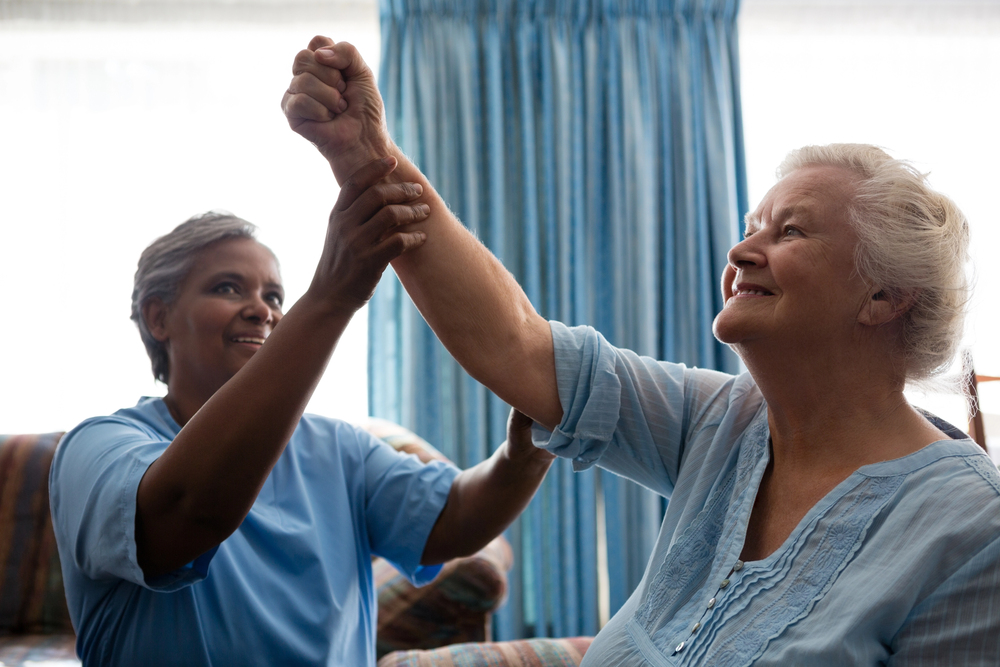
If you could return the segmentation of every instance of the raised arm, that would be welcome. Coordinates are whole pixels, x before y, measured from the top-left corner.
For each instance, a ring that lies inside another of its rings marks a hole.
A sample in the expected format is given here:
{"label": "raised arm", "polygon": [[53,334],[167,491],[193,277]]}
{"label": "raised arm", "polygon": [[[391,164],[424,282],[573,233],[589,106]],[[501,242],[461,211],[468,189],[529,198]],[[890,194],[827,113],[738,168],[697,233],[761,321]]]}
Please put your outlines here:
{"label": "raised arm", "polygon": [[552,339],[547,322],[538,314],[511,274],[456,218],[424,176],[392,142],[385,128],[383,106],[372,74],[353,46],[317,36],[295,59],[292,82],[281,103],[291,128],[314,143],[329,163],[338,182],[359,165],[383,153],[394,155],[400,164],[388,179],[419,183],[424,187],[420,201],[430,206],[430,216],[411,228],[426,231],[428,240],[421,247],[394,260],[393,267],[419,310],[447,349],[470,374],[511,405],[550,429],[560,422],[562,413],[556,387]]}
{"label": "raised arm", "polygon": [[400,231],[399,224],[426,216],[426,208],[412,202],[418,190],[413,186],[378,184],[394,167],[394,159],[366,163],[344,186],[330,219],[326,244],[309,290],[281,320],[260,350],[192,415],[179,415],[183,428],[159,458],[150,465],[139,484],[136,502],[137,560],[147,578],[173,571],[214,547],[236,530],[249,512],[263,484],[284,449],[338,341],[352,316],[370,297],[389,260],[423,242],[423,234]]}

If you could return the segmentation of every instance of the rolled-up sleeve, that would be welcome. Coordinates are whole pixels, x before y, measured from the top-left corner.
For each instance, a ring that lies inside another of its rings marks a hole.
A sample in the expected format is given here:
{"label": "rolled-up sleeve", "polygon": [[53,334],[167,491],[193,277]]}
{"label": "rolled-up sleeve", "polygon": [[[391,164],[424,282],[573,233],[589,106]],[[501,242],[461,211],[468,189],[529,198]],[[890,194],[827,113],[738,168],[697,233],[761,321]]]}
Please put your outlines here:
{"label": "rolled-up sleeve", "polygon": [[365,460],[366,494],[365,515],[372,552],[388,560],[414,584],[421,585],[430,581],[440,572],[442,565],[422,566],[420,562],[428,537],[447,500],[452,484],[459,471],[455,466],[438,460],[423,464],[416,456],[400,454],[387,445],[373,440],[372,447]]}
{"label": "rolled-up sleeve", "polygon": [[589,327],[568,327],[558,322],[551,322],[558,391],[563,411],[562,422],[551,432],[537,425],[532,429],[535,445],[572,460],[576,470],[585,469],[595,464],[633,480],[662,495],[669,496],[676,481],[690,432],[720,418],[728,402],[721,388],[732,385],[733,376],[660,361],[612,346],[600,333]]}
{"label": "rolled-up sleeve", "polygon": [[89,578],[96,580],[118,578],[153,590],[173,591],[205,578],[214,549],[178,570],[147,581],[138,563],[135,536],[136,501],[138,486],[148,467],[160,456],[170,443],[140,429],[136,425],[115,417],[105,417],[86,421],[64,437],[55,454],[50,472],[50,496],[54,528],[63,553],[70,553],[78,569]]}

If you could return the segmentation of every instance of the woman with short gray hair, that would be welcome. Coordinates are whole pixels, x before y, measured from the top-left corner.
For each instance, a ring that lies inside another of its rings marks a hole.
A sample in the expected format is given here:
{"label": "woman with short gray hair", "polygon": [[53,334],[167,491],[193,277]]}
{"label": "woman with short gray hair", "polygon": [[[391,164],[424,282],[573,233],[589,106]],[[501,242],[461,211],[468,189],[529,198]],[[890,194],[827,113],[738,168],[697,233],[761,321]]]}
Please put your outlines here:
{"label": "woman with short gray hair", "polygon": [[344,422],[302,413],[350,317],[369,299],[388,261],[422,244],[426,237],[406,226],[427,216],[426,207],[414,203],[419,186],[383,181],[396,165],[392,157],[362,164],[343,187],[328,226],[327,241],[309,289],[286,314],[278,264],[272,252],[254,239],[254,226],[229,214],[212,213],[192,218],[152,244],[140,257],[131,310],[151,359],[154,375],[168,386],[166,395],[78,425],[61,440],[51,467],[51,508],[70,614],[78,636],[77,651],[87,666],[325,665],[350,667],[375,664],[376,597],[371,567],[373,554],[386,558],[415,584],[435,577],[443,560],[476,552],[501,532],[529,501],[554,457],[531,446],[524,417],[511,417],[508,440],[490,459],[464,472],[437,460],[424,465]]}
{"label": "woman with short gray hair", "polygon": [[189,272],[198,252],[204,248],[225,239],[256,239],[256,226],[227,212],[211,211],[206,213],[194,216],[175,228],[172,232],[159,238],[144,250],[140,257],[134,279],[131,309],[131,318],[138,328],[143,343],[151,360],[154,378],[165,384],[169,384],[169,364],[165,345],[151,334],[142,313],[143,304],[154,298],[169,304],[175,299],[182,282]]}

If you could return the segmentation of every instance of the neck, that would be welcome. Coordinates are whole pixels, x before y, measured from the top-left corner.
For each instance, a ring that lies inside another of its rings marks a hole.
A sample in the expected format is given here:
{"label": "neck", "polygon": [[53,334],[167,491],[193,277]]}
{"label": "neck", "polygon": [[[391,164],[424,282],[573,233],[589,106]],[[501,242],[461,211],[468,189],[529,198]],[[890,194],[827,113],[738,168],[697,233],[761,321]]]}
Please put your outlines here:
{"label": "neck", "polygon": [[183,428],[199,409],[211,398],[211,394],[203,396],[190,392],[180,391],[172,381],[168,386],[168,392],[162,399],[176,422]]}
{"label": "neck", "polygon": [[946,436],[931,425],[910,406],[903,395],[904,377],[897,369],[901,368],[900,359],[882,349],[821,347],[791,343],[779,345],[741,344],[739,351],[767,402],[775,470],[789,469],[844,476],[865,465],[904,456]]}

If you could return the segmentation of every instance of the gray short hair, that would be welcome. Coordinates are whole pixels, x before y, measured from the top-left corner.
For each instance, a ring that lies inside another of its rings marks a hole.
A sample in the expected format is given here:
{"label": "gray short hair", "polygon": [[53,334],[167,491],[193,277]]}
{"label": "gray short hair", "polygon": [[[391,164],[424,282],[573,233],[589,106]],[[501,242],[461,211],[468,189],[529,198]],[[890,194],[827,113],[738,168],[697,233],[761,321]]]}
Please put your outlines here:
{"label": "gray short hair", "polygon": [[964,320],[971,289],[967,268],[969,261],[969,225],[964,215],[953,201],[930,187],[925,176],[908,162],[893,158],[880,148],[862,144],[833,144],[825,146],[808,146],[791,152],[777,169],[779,178],[806,166],[834,166],[848,169],[860,179],[849,209],[849,218],[859,238],[854,260],[860,276],[885,292],[885,296],[892,301],[911,301],[911,306],[904,316],[900,344],[906,363],[906,382],[921,384],[946,371],[954,358],[963,333]]}
{"label": "gray short hair", "polygon": [[140,257],[134,279],[131,308],[131,318],[136,324],[151,361],[153,374],[156,379],[166,384],[169,380],[169,361],[165,345],[153,337],[142,314],[143,305],[151,298],[158,298],[167,304],[171,304],[176,297],[181,284],[191,269],[198,253],[210,245],[226,239],[236,238],[255,239],[256,226],[225,211],[210,211],[192,217],[167,234],[158,238],[144,250]]}

